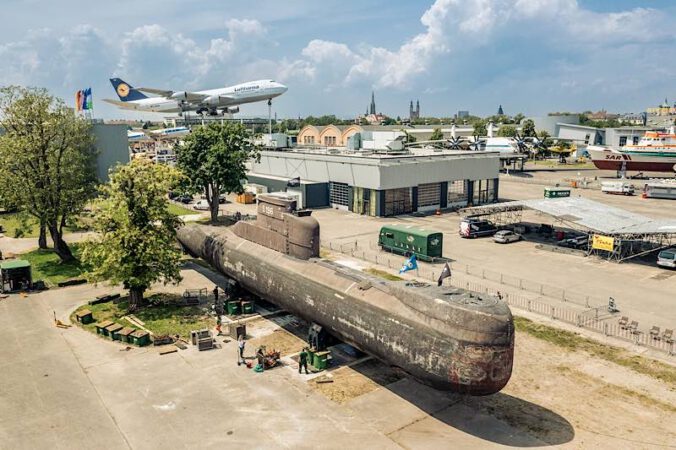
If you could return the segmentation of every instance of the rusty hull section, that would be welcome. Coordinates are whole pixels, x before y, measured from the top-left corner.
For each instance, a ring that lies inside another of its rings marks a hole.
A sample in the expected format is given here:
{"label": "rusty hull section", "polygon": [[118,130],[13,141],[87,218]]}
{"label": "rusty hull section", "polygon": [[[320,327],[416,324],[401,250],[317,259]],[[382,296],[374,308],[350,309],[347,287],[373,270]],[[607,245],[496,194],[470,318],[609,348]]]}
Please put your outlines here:
{"label": "rusty hull section", "polygon": [[322,325],[342,340],[391,365],[399,367],[417,379],[438,389],[474,395],[485,395],[497,392],[505,386],[511,376],[514,345],[514,327],[511,313],[507,305],[491,296],[482,296],[460,289],[431,286],[421,287],[404,286],[402,282],[389,282],[319,259],[299,260],[241,238],[230,228],[217,228],[191,224],[180,229],[178,233],[179,240],[190,253],[206,260],[221,272],[235,279],[245,288],[265,299],[299,316]]}

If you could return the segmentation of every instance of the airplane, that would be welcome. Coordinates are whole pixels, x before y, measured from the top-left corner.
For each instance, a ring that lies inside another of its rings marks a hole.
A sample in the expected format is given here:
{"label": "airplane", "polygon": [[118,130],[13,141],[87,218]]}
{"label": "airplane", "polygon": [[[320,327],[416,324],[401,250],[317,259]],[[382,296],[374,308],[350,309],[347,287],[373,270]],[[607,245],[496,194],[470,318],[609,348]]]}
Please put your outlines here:
{"label": "airplane", "polygon": [[[194,111],[198,114],[208,113],[213,116],[228,113],[233,114],[239,112],[239,105],[267,100],[270,106],[272,99],[285,93],[288,89],[285,85],[271,80],[260,80],[243,83],[227,87],[215,89],[190,92],[186,91],[176,91],[151,88],[135,88],[120,78],[111,78],[110,81],[120,100],[103,99],[104,101],[124,109],[134,110],[142,112],[177,113],[181,115],[186,111]],[[154,95],[156,97],[148,97],[144,92]]]}

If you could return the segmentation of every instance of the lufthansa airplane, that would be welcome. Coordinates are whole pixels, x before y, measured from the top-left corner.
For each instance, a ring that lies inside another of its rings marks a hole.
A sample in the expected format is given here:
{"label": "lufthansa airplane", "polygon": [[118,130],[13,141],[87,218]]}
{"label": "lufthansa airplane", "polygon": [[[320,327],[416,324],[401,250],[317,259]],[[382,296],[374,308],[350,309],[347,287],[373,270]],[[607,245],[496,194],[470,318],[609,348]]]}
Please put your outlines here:
{"label": "lufthansa airplane", "polygon": [[[222,88],[192,92],[186,91],[176,91],[148,88],[135,88],[118,77],[109,79],[120,100],[103,99],[108,103],[115,105],[121,108],[143,112],[176,113],[180,115],[186,111],[194,111],[200,114],[214,115],[239,112],[239,105],[267,100],[270,105],[272,99],[283,94],[289,89],[282,84],[271,80],[259,80]],[[144,92],[155,96],[150,98]]]}

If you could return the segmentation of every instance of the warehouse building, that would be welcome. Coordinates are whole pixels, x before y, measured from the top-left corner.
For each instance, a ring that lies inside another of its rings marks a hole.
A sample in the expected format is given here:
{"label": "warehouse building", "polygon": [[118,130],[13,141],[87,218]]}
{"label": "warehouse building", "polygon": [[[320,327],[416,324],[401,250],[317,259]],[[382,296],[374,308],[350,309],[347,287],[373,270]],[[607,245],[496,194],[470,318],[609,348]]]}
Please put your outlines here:
{"label": "warehouse building", "polygon": [[284,151],[268,150],[262,151],[260,161],[251,161],[248,176],[249,182],[266,186],[269,192],[285,191],[296,195],[303,207],[330,207],[371,216],[389,216],[492,203],[498,200],[498,174],[500,163],[499,152],[445,151],[422,149],[396,151],[352,151],[344,149],[298,148]]}

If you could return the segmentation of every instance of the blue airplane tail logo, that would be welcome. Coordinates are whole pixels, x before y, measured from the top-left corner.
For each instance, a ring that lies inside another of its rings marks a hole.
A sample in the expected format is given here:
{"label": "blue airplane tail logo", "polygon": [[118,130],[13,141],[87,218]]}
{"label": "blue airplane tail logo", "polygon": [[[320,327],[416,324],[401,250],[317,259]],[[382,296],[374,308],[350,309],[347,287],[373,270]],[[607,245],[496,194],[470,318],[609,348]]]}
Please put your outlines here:
{"label": "blue airplane tail logo", "polygon": [[139,100],[143,99],[148,98],[145,94],[134,88],[123,80],[119,78],[111,78],[110,81],[118,96],[120,100],[124,102],[131,101]]}

